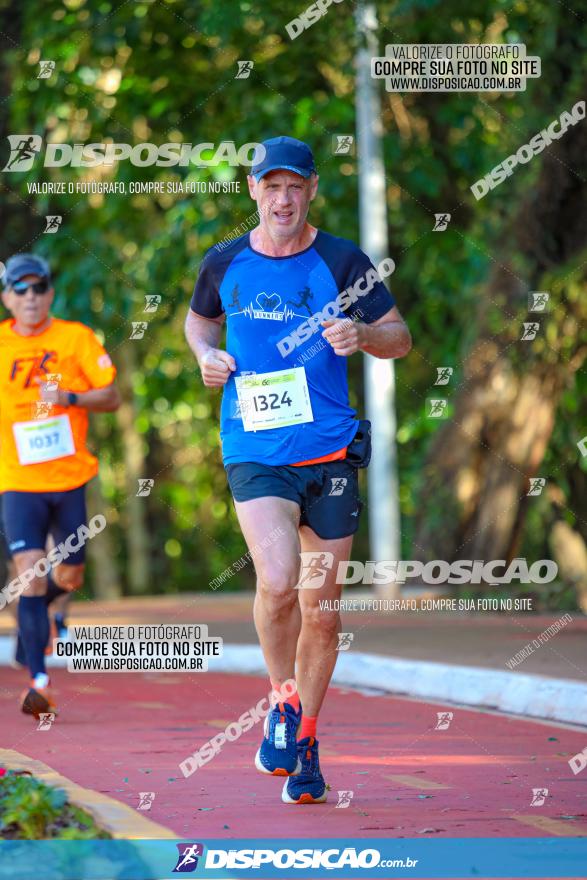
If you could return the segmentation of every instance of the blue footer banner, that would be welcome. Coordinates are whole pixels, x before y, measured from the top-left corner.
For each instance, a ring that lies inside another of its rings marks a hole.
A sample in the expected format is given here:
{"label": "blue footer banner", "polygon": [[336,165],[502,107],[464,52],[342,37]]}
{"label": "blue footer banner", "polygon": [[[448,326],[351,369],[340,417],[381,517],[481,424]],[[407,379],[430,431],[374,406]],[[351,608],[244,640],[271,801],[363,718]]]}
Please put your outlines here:
{"label": "blue footer banner", "polygon": [[514,838],[508,839],[474,838],[429,840],[401,839],[363,839],[352,841],[340,839],[313,839],[176,840],[0,841],[0,880],[30,880],[34,876],[42,876],[44,880],[162,880],[183,874],[198,878],[321,878],[410,878],[529,878],[587,878],[587,838]]}

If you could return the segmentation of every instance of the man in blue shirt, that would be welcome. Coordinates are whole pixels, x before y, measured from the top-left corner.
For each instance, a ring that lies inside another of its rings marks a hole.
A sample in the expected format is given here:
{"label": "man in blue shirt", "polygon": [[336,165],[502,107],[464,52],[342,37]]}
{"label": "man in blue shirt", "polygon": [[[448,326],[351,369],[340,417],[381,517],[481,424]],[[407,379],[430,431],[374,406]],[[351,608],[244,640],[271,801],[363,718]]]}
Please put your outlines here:
{"label": "man in blue shirt", "polygon": [[[346,358],[360,350],[381,358],[403,357],[411,348],[410,334],[380,276],[392,272],[393,261],[383,261],[378,272],[356,244],[317,229],[307,222],[308,209],[317,192],[318,177],[309,145],[289,137],[271,138],[258,148],[248,180],[249,190],[258,207],[259,226],[232,242],[213,246],[203,259],[186,321],[186,338],[198,360],[205,386],[224,388],[221,413],[223,459],[242,532],[254,558],[257,577],[254,619],[273,688],[295,677],[298,693],[277,704],[266,720],[264,738],[255,760],[258,771],[287,777],[281,799],[287,803],[314,803],[326,801],[326,786],[320,770],[316,734],[317,718],[335,666],[339,612],[320,610],[319,600],[339,600],[342,586],[336,583],[337,563],[348,560],[362,505],[358,495],[358,468],[367,466],[370,454],[369,423],[358,421],[348,399]],[[260,552],[256,551],[270,532],[279,536]],[[223,323],[227,323],[226,350],[219,348]]]}

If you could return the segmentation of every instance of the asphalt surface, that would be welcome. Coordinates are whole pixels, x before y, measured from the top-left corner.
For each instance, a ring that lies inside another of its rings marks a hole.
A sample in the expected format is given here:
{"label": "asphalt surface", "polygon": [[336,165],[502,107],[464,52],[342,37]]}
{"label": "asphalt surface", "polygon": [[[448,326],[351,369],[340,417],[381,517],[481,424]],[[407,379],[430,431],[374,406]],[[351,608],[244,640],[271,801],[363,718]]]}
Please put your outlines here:
{"label": "asphalt surface", "polygon": [[[186,780],[178,765],[268,693],[268,682],[260,677],[206,673],[115,674],[52,672],[61,714],[48,730],[38,730],[36,721],[18,712],[17,698],[27,678],[24,672],[0,666],[0,746],[42,761],[78,784],[136,808],[142,791],[155,793],[150,811],[140,814],[186,838],[366,838],[587,837],[587,770],[574,776],[567,761],[587,746],[587,730],[386,695],[366,695],[337,687],[330,689],[318,730],[323,773],[331,788],[327,804],[302,807],[281,804],[282,780],[259,775],[252,762],[262,736],[261,723],[224,747],[215,757]],[[343,630],[354,632],[353,650],[506,671],[506,663],[561,616],[471,614],[355,612],[343,614]],[[210,636],[221,636],[226,644],[256,644],[249,593],[218,596],[187,594],[105,602],[77,601],[71,604],[70,624],[207,623]],[[510,672],[583,680],[587,674],[587,619],[573,613],[573,620]],[[15,631],[10,607],[0,614],[0,636]],[[543,804],[532,806],[534,789],[548,789]],[[337,805],[339,792],[352,792],[346,807]]]}
{"label": "asphalt surface", "polygon": [[[267,682],[258,677],[202,673],[75,674],[59,669],[54,672],[60,715],[47,731],[37,730],[37,723],[17,710],[17,699],[25,673],[3,667],[0,693],[2,724],[1,745],[42,761],[73,781],[136,807],[143,791],[156,793],[148,817],[182,836],[209,838],[268,837],[313,837],[319,827],[319,837],[504,837],[587,836],[587,772],[574,776],[567,761],[587,745],[587,732],[494,714],[383,696],[371,696],[332,688],[320,719],[321,765],[331,789],[327,805],[291,806],[280,803],[282,780],[258,774],[252,762],[262,735],[261,723],[224,747],[213,759],[186,780],[178,764],[259,701],[269,690]],[[531,806],[534,788],[549,789],[543,806]],[[353,791],[348,807],[337,807],[337,791]],[[447,729],[436,729],[441,712],[453,712],[443,719]]]}

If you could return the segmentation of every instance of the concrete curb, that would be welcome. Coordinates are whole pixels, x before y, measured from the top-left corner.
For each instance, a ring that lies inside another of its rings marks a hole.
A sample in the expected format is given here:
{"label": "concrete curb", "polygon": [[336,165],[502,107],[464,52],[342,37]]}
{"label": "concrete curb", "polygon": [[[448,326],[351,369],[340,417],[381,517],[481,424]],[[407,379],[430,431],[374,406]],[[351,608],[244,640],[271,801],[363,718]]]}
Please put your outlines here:
{"label": "concrete curb", "polygon": [[102,793],[81,786],[59,773],[51,767],[40,761],[14,750],[8,749],[0,749],[0,765],[10,770],[24,770],[30,772],[34,777],[50,786],[64,790],[70,803],[84,810],[92,816],[98,826],[109,833],[115,839],[129,840],[136,839],[163,839],[176,840],[177,836],[173,831],[149,819],[140,812],[126,804]]}
{"label": "concrete curb", "polygon": [[[587,726],[587,684],[578,681],[468,666],[453,665],[427,661],[418,661],[367,653],[349,651],[340,653],[332,682],[337,685],[376,690],[430,700],[437,703],[450,703],[482,708],[489,708],[524,716]],[[222,658],[209,659],[209,671],[266,676],[266,669],[260,647],[253,645],[225,645]],[[9,664],[12,658],[13,638],[0,637],[0,666]],[[51,668],[65,668],[67,659],[50,657],[47,664]]]}
{"label": "concrete curb", "polygon": [[[340,653],[333,677],[334,684],[359,688],[369,688],[433,701],[494,709],[520,715],[587,726],[587,685],[577,681],[474,667],[452,665],[426,661],[417,661],[360,652]],[[260,647],[254,646],[225,646],[223,657],[209,661],[209,671],[267,675]]]}
{"label": "concrete curb", "polygon": [[[0,636],[0,667],[5,666],[12,666],[15,647],[15,638],[12,634],[11,636]],[[66,668],[67,662],[66,657],[58,658],[50,654],[46,659],[46,666],[53,668]]]}

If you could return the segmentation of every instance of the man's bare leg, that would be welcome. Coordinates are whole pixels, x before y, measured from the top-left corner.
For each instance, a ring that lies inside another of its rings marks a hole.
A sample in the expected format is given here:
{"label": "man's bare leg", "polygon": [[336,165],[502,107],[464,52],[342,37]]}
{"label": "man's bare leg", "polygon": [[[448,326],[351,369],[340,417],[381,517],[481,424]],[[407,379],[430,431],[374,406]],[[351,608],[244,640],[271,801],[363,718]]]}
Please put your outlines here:
{"label": "man's bare leg", "polygon": [[[243,535],[253,555],[257,578],[257,588],[254,607],[254,620],[271,682],[276,686],[295,677],[295,659],[301,620],[298,591],[294,590],[298,580],[300,566],[298,525],[300,514],[299,506],[295,502],[277,497],[270,496],[243,502],[234,502]],[[278,537],[266,548],[256,550],[272,531],[278,531]]]}
{"label": "man's bare leg", "polygon": [[320,710],[333,673],[337,658],[338,633],[341,626],[339,611],[321,610],[319,606],[320,601],[341,599],[342,586],[336,583],[338,563],[349,558],[354,536],[331,540],[322,539],[309,527],[303,525],[300,529],[301,551],[319,554],[328,552],[334,556],[332,567],[327,569],[325,583],[318,589],[298,589],[302,620],[296,659],[298,688],[305,717],[316,717]]}

